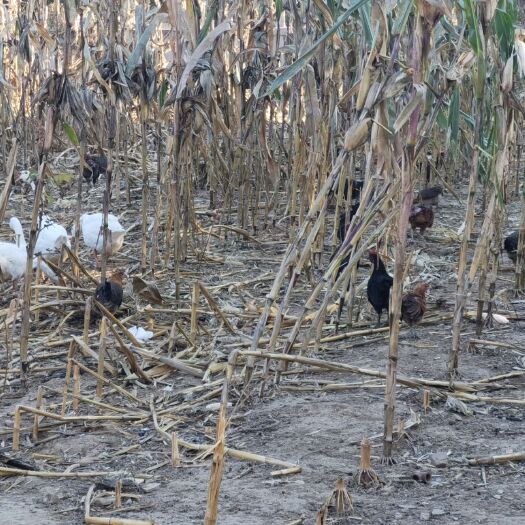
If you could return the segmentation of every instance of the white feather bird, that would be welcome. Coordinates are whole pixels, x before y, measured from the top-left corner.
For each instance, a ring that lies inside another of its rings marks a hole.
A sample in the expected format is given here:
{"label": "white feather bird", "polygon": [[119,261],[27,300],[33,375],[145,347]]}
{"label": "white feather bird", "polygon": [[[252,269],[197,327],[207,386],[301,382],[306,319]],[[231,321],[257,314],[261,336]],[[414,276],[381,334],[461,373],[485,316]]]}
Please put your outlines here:
{"label": "white feather bird", "polygon": [[69,248],[71,248],[71,244],[68,238],[66,229],[61,225],[53,221],[46,215],[42,215],[41,218],[38,230],[38,235],[34,251],[35,256],[41,255],[53,262],[53,263],[58,264],[60,256],[61,247],[65,244]]}
{"label": "white feather bird", "polygon": [[[83,214],[80,218],[80,228],[83,238],[85,244],[94,251],[96,255],[102,251],[103,247],[103,213],[95,213],[93,214]],[[106,248],[106,256],[110,257],[118,252],[122,248],[126,231],[117,218],[113,214],[108,214],[108,240]],[[75,234],[75,230],[73,226],[73,235]]]}
{"label": "white feather bird", "polygon": [[[16,237],[15,243],[4,242],[0,242],[0,282],[13,281],[25,275],[27,256],[27,248],[24,234],[22,226],[18,218],[12,217],[10,220],[9,225],[14,232]],[[48,277],[54,282],[58,282],[58,277],[45,262],[39,262],[38,258],[34,257],[32,266],[35,270],[38,266],[44,273]],[[61,236],[57,241],[58,248],[65,241]],[[67,234],[65,239],[67,242]]]}
{"label": "white feather bird", "polygon": [[10,227],[16,233],[17,238],[15,243],[0,241],[0,281],[4,282],[16,280],[25,274],[27,255],[25,239],[21,223],[16,217],[10,218]]}

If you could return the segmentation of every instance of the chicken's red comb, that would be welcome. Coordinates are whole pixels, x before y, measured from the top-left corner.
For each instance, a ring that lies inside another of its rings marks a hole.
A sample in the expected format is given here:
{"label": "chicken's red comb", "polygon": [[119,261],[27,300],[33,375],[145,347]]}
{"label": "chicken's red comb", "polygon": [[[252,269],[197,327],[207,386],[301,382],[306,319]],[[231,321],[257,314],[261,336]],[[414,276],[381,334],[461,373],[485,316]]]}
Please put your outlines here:
{"label": "chicken's red comb", "polygon": [[376,254],[377,256],[377,252],[376,248],[371,248],[369,251],[369,255],[375,256]]}

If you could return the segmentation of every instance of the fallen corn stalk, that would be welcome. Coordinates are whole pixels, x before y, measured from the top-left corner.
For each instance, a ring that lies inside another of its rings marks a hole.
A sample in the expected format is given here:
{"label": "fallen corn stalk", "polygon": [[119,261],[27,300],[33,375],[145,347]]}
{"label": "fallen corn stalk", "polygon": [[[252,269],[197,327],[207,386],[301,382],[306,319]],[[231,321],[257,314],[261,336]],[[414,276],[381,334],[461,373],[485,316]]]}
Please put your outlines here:
{"label": "fallen corn stalk", "polygon": [[[342,363],[338,363],[317,359],[278,353],[268,353],[256,351],[243,351],[238,353],[241,356],[254,357],[263,359],[278,360],[288,362],[293,362],[320,368],[333,371],[345,372],[382,378],[386,377],[386,373],[375,370],[362,368]],[[430,386],[438,388],[449,388],[449,381],[443,381],[418,378],[411,378],[400,375],[397,375],[397,383],[414,388],[420,388],[424,386]],[[454,386],[457,391],[470,392],[475,392],[480,389],[480,385],[473,385],[455,382]]]}

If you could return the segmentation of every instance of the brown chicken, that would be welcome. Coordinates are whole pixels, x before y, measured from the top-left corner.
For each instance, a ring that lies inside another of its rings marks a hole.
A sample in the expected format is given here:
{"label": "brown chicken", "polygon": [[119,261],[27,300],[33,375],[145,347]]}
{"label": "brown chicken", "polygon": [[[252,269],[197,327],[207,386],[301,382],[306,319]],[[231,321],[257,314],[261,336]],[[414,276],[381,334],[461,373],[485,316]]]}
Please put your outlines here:
{"label": "brown chicken", "polygon": [[412,230],[419,228],[422,236],[426,229],[432,227],[434,219],[434,213],[432,208],[427,207],[419,205],[415,205],[417,206],[412,206],[409,218],[409,220]]}
{"label": "brown chicken", "polygon": [[419,323],[423,317],[426,311],[426,293],[430,287],[428,283],[421,283],[414,287],[413,291],[404,295],[402,299],[401,312],[401,319],[409,325],[412,337],[416,335],[411,328]]}
{"label": "brown chicken", "polygon": [[439,196],[443,193],[443,189],[439,186],[434,186],[436,187],[425,188],[418,194],[414,200],[414,204],[421,204],[426,207],[433,206],[437,206],[439,202]]}
{"label": "brown chicken", "polygon": [[122,303],[123,297],[123,280],[127,274],[122,270],[116,270],[105,282],[98,285],[95,292],[95,299],[108,309],[111,313],[115,313],[118,310]]}

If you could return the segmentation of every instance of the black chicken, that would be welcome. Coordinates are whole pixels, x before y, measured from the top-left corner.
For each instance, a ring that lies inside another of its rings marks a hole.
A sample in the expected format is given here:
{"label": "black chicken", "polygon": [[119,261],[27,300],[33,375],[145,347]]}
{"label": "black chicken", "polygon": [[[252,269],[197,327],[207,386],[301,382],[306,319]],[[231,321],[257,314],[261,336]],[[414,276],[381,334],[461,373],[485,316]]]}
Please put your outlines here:
{"label": "black chicken", "polygon": [[516,265],[517,259],[517,254],[519,235],[519,231],[515,231],[506,237],[504,241],[504,248],[512,262]]}
{"label": "black chicken", "polygon": [[439,201],[439,195],[443,194],[443,190],[439,185],[434,187],[429,187],[422,189],[418,195],[414,200],[414,204],[420,203],[424,206],[437,206]]}
{"label": "black chicken", "polygon": [[[343,197],[344,201],[352,203],[353,206],[355,202],[360,202],[361,193],[365,181],[359,180],[352,180],[350,185],[347,179],[344,183],[343,193]],[[333,205],[335,204],[335,198],[338,192],[338,184],[333,187],[329,196],[329,207],[333,209]]]}
{"label": "black chicken", "polygon": [[85,180],[89,182],[92,181],[93,184],[95,184],[100,176],[106,173],[108,162],[107,157],[103,154],[99,155],[86,155],[85,159],[85,163],[83,171],[83,176]]}
{"label": "black chicken", "polygon": [[122,303],[123,297],[123,280],[126,274],[123,270],[118,270],[111,275],[111,277],[104,282],[98,285],[95,292],[95,299],[108,309],[110,312],[114,313],[118,310]]}
{"label": "black chicken", "polygon": [[381,322],[381,316],[384,309],[388,312],[389,306],[389,300],[390,290],[393,283],[393,279],[387,272],[384,264],[374,248],[369,251],[369,258],[373,265],[373,270],[367,285],[367,294],[368,300],[378,315],[377,327],[379,327]]}
{"label": "black chicken", "polygon": [[[346,212],[342,211],[339,216],[339,224],[337,236],[340,243],[344,241],[346,234]],[[356,214],[360,204],[359,200],[358,202],[353,203],[350,209],[350,213],[349,218],[350,222],[355,214]]]}
{"label": "black chicken", "polygon": [[[354,179],[351,186],[352,190],[352,199],[360,199],[361,194],[364,183],[364,181],[362,180],[356,180]],[[344,196],[345,200],[348,200],[349,196],[349,185],[348,180],[345,181],[344,190]]]}
{"label": "black chicken", "polygon": [[[339,225],[337,233],[338,240],[342,244],[346,236],[346,212],[341,212],[339,218]],[[341,274],[347,267],[351,256],[351,252],[349,252],[344,258],[341,262],[337,271],[336,278],[337,280]],[[340,299],[336,323],[336,333],[338,330],[339,322],[342,311],[344,307],[345,299],[345,294],[341,295]],[[350,209],[350,222],[355,214],[356,214],[360,204],[359,201],[353,203]],[[357,266],[359,269],[359,260]]]}
{"label": "black chicken", "polygon": [[[339,225],[337,234],[339,242],[342,244],[345,238],[346,234],[346,212],[341,212],[339,218]],[[337,279],[347,266],[350,258],[350,252],[343,260],[340,265],[337,273],[336,278]],[[360,204],[359,202],[355,202],[351,207],[350,212],[350,222],[355,214],[356,214]]]}

